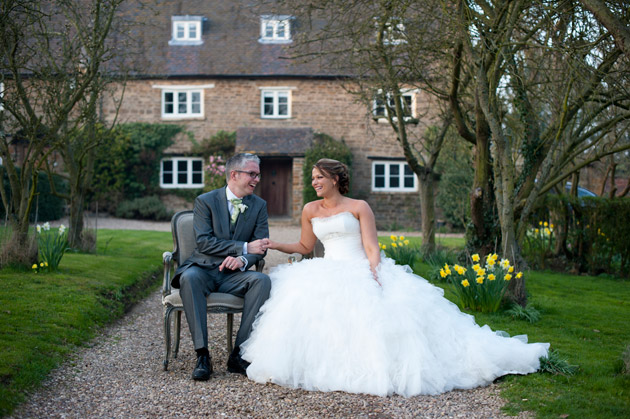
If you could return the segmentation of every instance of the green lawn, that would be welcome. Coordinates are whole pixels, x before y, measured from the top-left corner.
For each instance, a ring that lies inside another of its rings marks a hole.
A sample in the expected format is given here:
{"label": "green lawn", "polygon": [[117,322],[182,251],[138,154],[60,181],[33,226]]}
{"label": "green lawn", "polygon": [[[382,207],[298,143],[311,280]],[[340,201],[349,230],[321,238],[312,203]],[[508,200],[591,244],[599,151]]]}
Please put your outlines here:
{"label": "green lawn", "polygon": [[[157,286],[160,281],[161,254],[172,247],[170,232],[99,230],[97,255],[67,254],[62,261],[60,273],[48,274],[2,270],[0,276],[3,285],[0,289],[0,415],[7,415],[23,398],[23,393],[36,387],[52,368],[95,335],[98,329],[123,314],[126,306]],[[508,401],[506,413],[514,414],[525,410],[535,412],[538,417],[630,417],[630,375],[621,373],[620,360],[624,349],[630,345],[630,281],[544,272],[528,272],[526,278],[531,303],[543,314],[539,322],[532,324],[500,314],[485,315],[474,313],[479,324],[488,324],[494,329],[504,330],[511,334],[527,334],[531,341],[547,342],[572,364],[580,366],[577,374],[569,377],[544,373],[506,377],[500,380],[501,393]],[[463,239],[450,239],[439,244],[449,247],[463,247]],[[426,264],[416,264],[419,273],[426,276],[430,269]],[[411,244],[419,244],[419,238],[410,238]],[[446,297],[453,298],[447,287]]]}
{"label": "green lawn", "polygon": [[49,372],[79,346],[86,344],[102,326],[121,316],[129,305],[157,287],[161,279],[161,252],[173,248],[170,232],[99,230],[97,254],[67,253],[62,259],[59,272],[53,273],[42,273],[26,272],[7,269],[0,271],[0,348],[0,416],[8,414],[23,398],[23,393],[36,387]]}

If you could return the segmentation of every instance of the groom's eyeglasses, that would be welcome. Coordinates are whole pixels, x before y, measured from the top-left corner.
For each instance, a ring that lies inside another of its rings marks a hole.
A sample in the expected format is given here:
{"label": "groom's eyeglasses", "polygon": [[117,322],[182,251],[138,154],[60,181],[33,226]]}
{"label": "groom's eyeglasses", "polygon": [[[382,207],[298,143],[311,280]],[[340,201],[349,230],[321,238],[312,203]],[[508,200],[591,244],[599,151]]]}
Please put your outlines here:
{"label": "groom's eyeglasses", "polygon": [[237,172],[244,173],[250,176],[250,178],[255,179],[259,179],[261,178],[261,174],[258,172],[250,171],[252,172],[240,170],[234,170]]}

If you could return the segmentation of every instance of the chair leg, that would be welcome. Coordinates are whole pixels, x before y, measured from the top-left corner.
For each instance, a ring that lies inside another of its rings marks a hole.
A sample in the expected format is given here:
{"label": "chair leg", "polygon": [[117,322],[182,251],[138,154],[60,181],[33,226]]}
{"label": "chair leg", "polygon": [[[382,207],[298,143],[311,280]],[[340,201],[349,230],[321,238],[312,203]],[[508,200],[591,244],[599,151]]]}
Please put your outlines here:
{"label": "chair leg", "polygon": [[228,313],[227,316],[227,343],[228,355],[232,353],[233,349],[232,334],[233,336],[233,313]]}
{"label": "chair leg", "polygon": [[173,358],[177,358],[180,343],[181,331],[181,325],[182,311],[178,309],[177,314],[175,320],[175,340],[173,354]]}
{"label": "chair leg", "polygon": [[165,349],[165,355],[163,363],[163,370],[167,372],[171,348],[171,336],[170,325],[171,321],[172,307],[166,307],[164,315],[164,327]]}

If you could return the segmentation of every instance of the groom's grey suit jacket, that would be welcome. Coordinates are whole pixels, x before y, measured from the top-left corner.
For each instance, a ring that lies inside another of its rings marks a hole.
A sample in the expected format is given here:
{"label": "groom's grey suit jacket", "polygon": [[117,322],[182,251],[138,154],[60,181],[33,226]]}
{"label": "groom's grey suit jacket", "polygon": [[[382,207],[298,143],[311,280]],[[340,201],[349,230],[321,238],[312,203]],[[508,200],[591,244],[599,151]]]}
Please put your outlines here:
{"label": "groom's grey suit jacket", "polygon": [[[232,233],[225,187],[197,196],[194,205],[193,225],[196,238],[196,248],[188,259],[181,264],[177,269],[172,280],[172,287],[179,288],[179,276],[190,266],[194,264],[212,271],[217,270],[219,266],[227,256],[237,257],[243,254],[243,243],[269,237],[267,206],[266,201],[255,195],[244,196],[242,203],[247,205],[247,209],[239,215]],[[248,268],[266,255],[246,254]]]}

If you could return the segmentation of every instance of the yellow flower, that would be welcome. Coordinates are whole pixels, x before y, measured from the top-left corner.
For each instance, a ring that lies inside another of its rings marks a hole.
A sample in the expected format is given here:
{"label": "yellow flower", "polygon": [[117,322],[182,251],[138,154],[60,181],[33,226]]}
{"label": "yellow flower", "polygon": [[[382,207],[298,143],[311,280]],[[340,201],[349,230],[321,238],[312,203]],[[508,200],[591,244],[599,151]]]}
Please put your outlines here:
{"label": "yellow flower", "polygon": [[476,264],[472,266],[473,271],[477,272],[480,268],[481,269],[480,265],[478,264]]}
{"label": "yellow flower", "polygon": [[542,226],[543,224],[543,222],[541,221],[539,221],[539,225]]}
{"label": "yellow flower", "polygon": [[442,269],[441,268],[439,272],[441,277],[444,278],[447,276],[446,272]]}
{"label": "yellow flower", "polygon": [[484,276],[486,274],[486,270],[481,268],[477,270],[476,273],[479,276]]}
{"label": "yellow flower", "polygon": [[38,265],[37,264],[33,264],[32,267],[32,269],[37,269]]}
{"label": "yellow flower", "polygon": [[492,254],[491,257],[495,262],[498,258],[498,254],[494,253],[496,254]]}
{"label": "yellow flower", "polygon": [[537,228],[534,230],[537,235],[539,233],[539,229]]}
{"label": "yellow flower", "polygon": [[522,272],[518,272],[516,275],[516,278],[519,279],[523,276]]}
{"label": "yellow flower", "polygon": [[409,245],[409,240],[404,240],[404,244],[407,245]]}
{"label": "yellow flower", "polygon": [[459,269],[456,268],[456,272],[457,271],[459,275],[464,275],[466,271],[466,268],[462,267],[458,267]]}
{"label": "yellow flower", "polygon": [[495,262],[495,259],[489,258],[487,261],[487,265],[492,266],[490,267],[494,266]]}
{"label": "yellow flower", "polygon": [[39,266],[44,267],[44,263],[43,262],[39,264],[41,265]]}
{"label": "yellow flower", "polygon": [[390,235],[390,239],[393,241],[396,241],[397,240],[397,236],[393,235]]}
{"label": "yellow flower", "polygon": [[397,244],[395,243],[391,243],[391,246],[394,248],[398,247],[397,246]]}
{"label": "yellow flower", "polygon": [[512,279],[512,275],[508,273],[508,274],[505,275],[504,280],[506,281],[510,281]]}
{"label": "yellow flower", "polygon": [[387,249],[387,245],[383,244],[382,249],[385,250]]}
{"label": "yellow flower", "polygon": [[555,225],[551,224],[550,223],[549,228],[553,230],[554,226]]}
{"label": "yellow flower", "polygon": [[48,263],[46,262],[44,262],[44,266],[47,267],[48,267]]}
{"label": "yellow flower", "polygon": [[472,257],[472,261],[477,262],[479,262],[480,258],[481,257],[477,254],[473,254]]}
{"label": "yellow flower", "polygon": [[551,232],[549,228],[545,228],[544,231],[545,235],[549,236]]}
{"label": "yellow flower", "polygon": [[494,274],[489,274],[488,276],[488,280],[493,281],[496,279]]}
{"label": "yellow flower", "polygon": [[508,270],[508,272],[512,273],[514,271],[514,267],[512,266],[510,266]]}
{"label": "yellow flower", "polygon": [[500,266],[504,269],[509,269],[510,265],[510,261],[507,259],[502,259],[500,262]]}
{"label": "yellow flower", "polygon": [[483,284],[484,278],[483,276],[480,276],[476,278],[476,282],[479,284]]}
{"label": "yellow flower", "polygon": [[404,243],[399,241],[398,244],[400,247],[404,247]]}
{"label": "yellow flower", "polygon": [[548,227],[548,222],[546,221],[543,223],[544,227]]}
{"label": "yellow flower", "polygon": [[468,287],[470,284],[468,280],[466,279],[464,280],[462,280],[461,283],[464,287]]}
{"label": "yellow flower", "polygon": [[399,235],[399,240],[403,241],[404,239],[405,241],[405,237],[401,235],[400,237]]}

